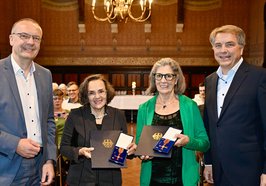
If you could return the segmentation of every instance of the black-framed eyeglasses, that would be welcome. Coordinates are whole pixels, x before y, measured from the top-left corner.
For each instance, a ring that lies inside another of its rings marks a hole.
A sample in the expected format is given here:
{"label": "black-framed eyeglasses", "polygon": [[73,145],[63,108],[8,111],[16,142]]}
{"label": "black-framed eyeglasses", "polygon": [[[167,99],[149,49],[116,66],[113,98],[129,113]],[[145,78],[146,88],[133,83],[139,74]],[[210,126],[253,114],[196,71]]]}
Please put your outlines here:
{"label": "black-framed eyeglasses", "polygon": [[32,38],[34,42],[39,43],[41,42],[42,38],[39,36],[35,35],[31,35],[27,33],[23,33],[25,32],[21,33],[12,33],[13,35],[17,35],[18,37],[24,41],[29,41],[30,39],[31,38]]}
{"label": "black-framed eyeglasses", "polygon": [[163,77],[168,81],[169,81],[173,80],[176,76],[176,74],[172,74],[168,73],[167,74],[155,73],[154,76],[155,80],[156,80],[160,81]]}

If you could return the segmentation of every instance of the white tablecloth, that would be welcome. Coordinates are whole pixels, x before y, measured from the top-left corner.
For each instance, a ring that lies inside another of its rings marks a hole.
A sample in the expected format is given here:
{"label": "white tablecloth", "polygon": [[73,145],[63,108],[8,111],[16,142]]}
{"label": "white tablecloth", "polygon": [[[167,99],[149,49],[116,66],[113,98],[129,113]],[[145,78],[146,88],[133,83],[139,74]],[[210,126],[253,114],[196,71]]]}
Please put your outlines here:
{"label": "white tablecloth", "polygon": [[111,102],[109,103],[109,107],[110,106],[124,110],[138,110],[140,104],[141,104],[152,98],[153,96],[135,95],[122,95],[120,96],[115,96]]}

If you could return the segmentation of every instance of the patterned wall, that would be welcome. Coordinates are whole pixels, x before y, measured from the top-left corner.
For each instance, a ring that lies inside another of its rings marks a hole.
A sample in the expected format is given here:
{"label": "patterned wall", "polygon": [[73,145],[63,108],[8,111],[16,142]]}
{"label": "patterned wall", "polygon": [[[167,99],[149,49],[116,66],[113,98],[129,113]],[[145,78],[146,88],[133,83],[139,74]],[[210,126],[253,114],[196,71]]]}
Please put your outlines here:
{"label": "patterned wall", "polygon": [[78,26],[79,23],[78,0],[29,0],[25,1],[15,0],[0,0],[0,56],[5,58],[10,52],[10,47],[8,41],[8,35],[13,22],[18,19],[24,17],[31,17],[39,21],[44,31],[44,38],[41,51],[37,60],[40,64],[49,65],[115,65],[119,64],[130,65],[150,65],[159,58],[169,56],[179,60],[182,65],[193,66],[214,66],[213,56],[208,39],[209,34],[213,28],[225,24],[236,24],[243,28],[246,32],[248,41],[248,45],[245,49],[245,56],[253,63],[261,65],[263,60],[264,35],[263,28],[263,7],[265,0],[250,1],[248,0],[184,0],[184,23],[183,32],[176,32],[176,25],[178,18],[177,0],[154,0],[152,7],[152,16],[149,22],[151,25],[151,33],[144,33],[145,23],[136,23],[128,19],[127,23],[122,22],[118,22],[118,33],[111,33],[111,27],[110,23],[96,21],[93,17],[91,11],[91,0],[85,0],[85,17],[84,21],[86,32],[80,34]]}

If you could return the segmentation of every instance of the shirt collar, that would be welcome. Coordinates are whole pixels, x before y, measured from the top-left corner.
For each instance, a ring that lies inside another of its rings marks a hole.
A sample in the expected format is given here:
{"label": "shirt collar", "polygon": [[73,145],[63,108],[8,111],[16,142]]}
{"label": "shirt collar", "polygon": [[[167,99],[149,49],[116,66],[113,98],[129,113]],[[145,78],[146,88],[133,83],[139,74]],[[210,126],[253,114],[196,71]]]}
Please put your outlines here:
{"label": "shirt collar", "polygon": [[[17,74],[25,71],[22,69],[21,68],[16,62],[12,55],[11,56],[11,63],[15,74]],[[32,61],[31,67],[30,70],[30,75],[32,75],[35,70],[36,70],[34,62]]]}
{"label": "shirt collar", "polygon": [[[243,58],[241,57],[239,61],[233,66],[233,68],[228,71],[228,77],[234,76],[239,67],[242,63],[243,62]],[[225,75],[222,74],[222,70],[220,66],[219,67],[216,72],[219,78],[221,78]]]}

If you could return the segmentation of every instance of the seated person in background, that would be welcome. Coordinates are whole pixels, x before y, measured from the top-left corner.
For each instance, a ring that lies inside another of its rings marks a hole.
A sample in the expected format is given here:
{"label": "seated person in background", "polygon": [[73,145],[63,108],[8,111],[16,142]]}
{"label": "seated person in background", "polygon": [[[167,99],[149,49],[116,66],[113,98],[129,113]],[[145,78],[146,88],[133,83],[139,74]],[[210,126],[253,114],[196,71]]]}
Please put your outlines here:
{"label": "seated person in background", "polygon": [[196,102],[198,106],[202,117],[203,117],[204,108],[205,96],[205,86],[203,82],[199,84],[199,94],[195,94],[194,99],[193,97],[193,101],[195,101]]}
{"label": "seated person in background", "polygon": [[67,90],[67,86],[63,83],[62,83],[58,86],[58,90],[59,88],[64,94],[64,95],[63,99],[66,100],[68,99]]}
{"label": "seated person in background", "polygon": [[193,99],[197,104],[198,105],[203,105],[205,100],[205,86],[203,82],[199,84],[199,94],[195,94],[194,98]]}
{"label": "seated person in background", "polygon": [[[63,99],[64,93],[59,89],[55,89],[53,92],[53,98],[54,112],[54,116],[56,127],[56,146],[57,144],[58,151],[57,155],[59,155],[59,150],[62,136],[64,127],[65,126],[65,122],[68,116],[69,111],[62,108]],[[59,160],[58,158],[57,165],[57,174],[55,175],[61,175],[63,179],[64,180],[65,180],[67,172],[69,165],[67,158],[59,156],[61,164],[60,165]],[[57,183],[54,184],[57,185]],[[61,166],[60,168],[58,167]],[[58,181],[57,179],[56,182]],[[60,171],[61,169],[61,173]]]}
{"label": "seated person in background", "polygon": [[58,84],[55,82],[53,82],[52,85],[53,90],[58,89]]}
{"label": "seated person in background", "polygon": [[69,111],[62,108],[63,98],[64,94],[63,93],[60,89],[55,89],[53,92],[53,99],[54,111],[54,115],[56,126],[56,144],[59,150],[60,147],[61,139],[63,132],[64,127],[66,118],[67,118]]}
{"label": "seated person in background", "polygon": [[70,110],[74,108],[78,108],[83,105],[80,104],[79,97],[79,87],[76,82],[72,81],[67,84],[67,89],[68,99],[63,101],[62,107],[67,110]]}
{"label": "seated person in background", "polygon": [[[104,185],[113,186],[122,186],[122,177],[120,168],[110,169],[91,169],[91,152],[98,146],[92,147],[90,145],[90,131],[95,130],[120,130],[125,133],[127,133],[127,124],[124,112],[118,109],[108,106],[108,105],[115,95],[115,91],[109,82],[101,75],[98,74],[89,76],[84,80],[80,87],[80,100],[83,106],[71,110],[66,122],[62,138],[60,151],[62,155],[66,156],[71,162],[67,178],[67,185],[96,185],[100,186]],[[132,143],[128,147],[128,155],[133,154],[136,148],[136,144]]]}

